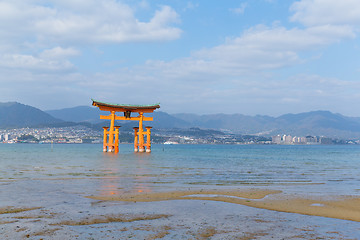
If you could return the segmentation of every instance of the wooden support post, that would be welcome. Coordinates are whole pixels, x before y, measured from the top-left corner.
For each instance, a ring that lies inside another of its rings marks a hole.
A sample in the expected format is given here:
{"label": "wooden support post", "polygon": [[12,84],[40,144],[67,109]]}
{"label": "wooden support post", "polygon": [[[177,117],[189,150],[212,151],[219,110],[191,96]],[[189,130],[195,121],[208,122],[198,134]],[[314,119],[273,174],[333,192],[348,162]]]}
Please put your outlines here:
{"label": "wooden support post", "polygon": [[147,131],[146,132],[147,137],[146,148],[146,152],[149,153],[151,152],[151,128],[153,127],[148,127],[150,126],[146,127]]}
{"label": "wooden support post", "polygon": [[134,129],[134,152],[138,152],[138,130],[139,128],[137,127],[132,128]]}
{"label": "wooden support post", "polygon": [[115,151],[114,138],[115,133],[114,129],[115,119],[115,111],[111,111],[111,120],[109,132],[109,137],[108,148],[108,152],[113,152]]}
{"label": "wooden support post", "polygon": [[143,152],[145,151],[144,140],[143,122],[143,112],[140,112],[139,115],[139,128],[138,132],[139,142],[139,152]]}
{"label": "wooden support post", "polygon": [[108,144],[107,139],[108,131],[109,127],[103,127],[104,131],[103,142],[103,152],[107,152],[107,146]]}
{"label": "wooden support post", "polygon": [[114,126],[115,130],[115,139],[114,143],[115,149],[115,153],[118,153],[119,151],[119,128],[122,126]]}

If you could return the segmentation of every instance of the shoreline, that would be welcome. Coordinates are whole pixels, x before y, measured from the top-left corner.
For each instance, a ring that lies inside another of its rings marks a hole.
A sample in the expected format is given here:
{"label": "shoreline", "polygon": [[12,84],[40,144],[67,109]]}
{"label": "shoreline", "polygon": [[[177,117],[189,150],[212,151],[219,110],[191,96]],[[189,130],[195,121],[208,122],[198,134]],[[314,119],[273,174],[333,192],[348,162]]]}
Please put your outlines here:
{"label": "shoreline", "polygon": [[178,200],[197,200],[214,201],[237,204],[246,206],[275,211],[301,214],[306,215],[332,218],[360,222],[360,197],[356,196],[302,196],[288,195],[278,190],[195,190],[190,190],[186,191],[175,191],[133,194],[126,194],[106,196],[102,195],[96,196],[85,196],[88,198],[103,201],[142,202],[152,202]]}

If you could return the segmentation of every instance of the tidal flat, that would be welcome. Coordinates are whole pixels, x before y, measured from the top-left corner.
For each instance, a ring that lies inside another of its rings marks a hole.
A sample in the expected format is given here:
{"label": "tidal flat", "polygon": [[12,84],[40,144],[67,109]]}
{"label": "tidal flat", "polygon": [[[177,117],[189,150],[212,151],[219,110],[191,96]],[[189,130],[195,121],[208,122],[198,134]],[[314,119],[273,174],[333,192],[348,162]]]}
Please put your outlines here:
{"label": "tidal flat", "polygon": [[360,149],[334,146],[305,146],[301,148],[294,146],[283,147],[273,146],[170,146],[154,145],[152,154],[133,154],[131,145],[121,145],[121,151],[118,155],[101,153],[101,145],[56,145],[51,149],[47,146],[17,144],[10,146],[2,144],[0,148],[1,167],[0,174],[0,239],[270,239],[360,239],[360,201],[358,187],[360,172],[356,167],[359,163]]}

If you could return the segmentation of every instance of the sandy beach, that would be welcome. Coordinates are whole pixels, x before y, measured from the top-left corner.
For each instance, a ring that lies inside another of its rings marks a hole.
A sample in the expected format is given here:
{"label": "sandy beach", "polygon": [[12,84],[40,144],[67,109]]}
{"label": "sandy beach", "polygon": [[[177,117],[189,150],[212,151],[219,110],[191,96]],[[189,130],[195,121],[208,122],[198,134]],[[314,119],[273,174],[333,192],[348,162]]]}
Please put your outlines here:
{"label": "sandy beach", "polygon": [[[358,223],[360,214],[359,199],[348,196],[335,197],[330,195],[327,200],[311,197],[290,196],[279,190],[257,189],[227,189],[225,190],[199,190],[128,194],[87,196],[85,192],[74,192],[65,194],[64,198],[55,200],[53,196],[54,192],[49,192],[49,202],[45,203],[44,198],[33,192],[29,194],[32,200],[30,205],[28,200],[26,205],[0,207],[0,227],[2,239],[132,239],[243,239],[357,239],[360,227]],[[59,183],[66,184],[76,183],[80,180],[60,180]]]}
{"label": "sandy beach", "polygon": [[334,218],[360,222],[360,198],[349,196],[324,196],[320,198],[318,197],[304,196],[300,197],[296,196],[281,194],[281,191],[271,190],[267,190],[219,191],[200,190],[198,191],[164,192],[156,193],[128,194],[123,194],[119,196],[90,196],[89,198],[100,200],[113,201],[138,202],[149,202],[171,200],[203,200],[224,202],[238,204],[246,206],[284,212],[295,213],[316,216]]}

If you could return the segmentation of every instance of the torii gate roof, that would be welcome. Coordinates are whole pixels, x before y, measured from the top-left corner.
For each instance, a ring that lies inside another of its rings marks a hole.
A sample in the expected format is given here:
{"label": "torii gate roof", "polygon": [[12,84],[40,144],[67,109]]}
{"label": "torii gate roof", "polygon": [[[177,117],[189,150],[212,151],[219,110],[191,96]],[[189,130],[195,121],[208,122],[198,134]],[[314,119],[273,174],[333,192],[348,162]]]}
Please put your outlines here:
{"label": "torii gate roof", "polygon": [[157,109],[160,108],[160,103],[155,104],[151,105],[137,105],[121,104],[117,104],[101,102],[93,99],[90,99],[93,101],[92,105],[95,106],[99,107],[100,110],[105,111],[128,112],[126,111],[135,112],[152,112]]}

